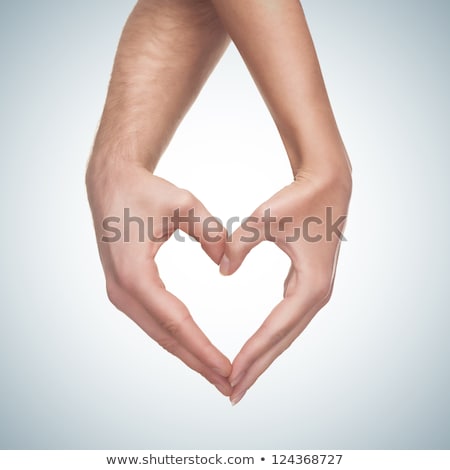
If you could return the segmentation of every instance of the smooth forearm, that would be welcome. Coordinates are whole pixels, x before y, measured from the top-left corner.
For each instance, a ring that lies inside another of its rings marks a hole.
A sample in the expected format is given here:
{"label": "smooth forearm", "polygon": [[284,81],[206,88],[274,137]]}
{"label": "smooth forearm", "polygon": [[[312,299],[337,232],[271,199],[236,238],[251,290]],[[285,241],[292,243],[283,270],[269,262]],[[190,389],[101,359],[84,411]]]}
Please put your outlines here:
{"label": "smooth forearm", "polygon": [[344,173],[349,171],[348,159],[331,108],[315,50],[302,8],[298,0],[245,0],[212,0],[215,7],[225,27],[241,53],[274,119],[284,143],[295,175],[299,169],[317,169],[321,172],[326,172],[331,168],[340,170]]}

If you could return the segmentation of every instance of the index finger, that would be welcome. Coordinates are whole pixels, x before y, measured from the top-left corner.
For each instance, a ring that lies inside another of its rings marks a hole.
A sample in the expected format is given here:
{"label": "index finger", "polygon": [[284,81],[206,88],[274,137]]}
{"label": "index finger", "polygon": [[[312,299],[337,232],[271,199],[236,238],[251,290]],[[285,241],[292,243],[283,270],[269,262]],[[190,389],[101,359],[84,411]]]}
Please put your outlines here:
{"label": "index finger", "polygon": [[182,346],[205,365],[224,377],[228,377],[231,372],[231,364],[224,354],[219,351],[211,342],[195,322],[189,312],[186,306],[175,296],[169,292],[161,285],[157,285],[153,282],[145,275],[136,283],[133,294],[139,302],[149,313],[165,331],[167,331]]}
{"label": "index finger", "polygon": [[255,383],[258,378],[270,365],[280,355],[286,350],[308,325],[323,303],[316,300],[303,288],[302,293],[286,297],[275,307],[260,327],[245,344],[234,360],[232,373],[229,380],[234,389],[231,399],[232,403],[237,403],[248,389]]}

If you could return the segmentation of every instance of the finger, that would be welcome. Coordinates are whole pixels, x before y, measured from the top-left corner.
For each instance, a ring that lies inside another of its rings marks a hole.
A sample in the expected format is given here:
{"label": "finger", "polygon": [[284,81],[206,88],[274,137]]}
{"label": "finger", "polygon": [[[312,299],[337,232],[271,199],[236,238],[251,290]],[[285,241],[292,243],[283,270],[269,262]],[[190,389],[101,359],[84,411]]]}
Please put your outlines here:
{"label": "finger", "polygon": [[231,275],[238,269],[250,251],[260,243],[266,239],[263,224],[261,218],[253,214],[253,215],[244,220],[242,224],[235,230],[225,245],[225,252],[220,264],[220,272],[224,275]]}
{"label": "finger", "polygon": [[247,390],[276,358],[291,345],[306,327],[322,305],[313,296],[309,295],[307,289],[302,289],[302,293],[288,296],[276,306],[261,326],[243,347],[233,362],[233,369],[229,379],[231,384],[234,388],[232,398]]}
{"label": "finger", "polygon": [[124,313],[131,319],[146,333],[162,347],[169,352],[180,359],[181,361],[193,370],[199,373],[218,389],[224,396],[230,396],[232,389],[227,379],[206,365],[179,343],[158,324],[141,304],[131,296],[125,293],[122,293],[123,298],[121,302]]}
{"label": "finger", "polygon": [[233,387],[233,391],[230,397],[230,400],[234,406],[240,401],[247,391],[277,358],[288,348],[307,326],[317,312],[312,310],[308,314],[303,316],[296,329],[295,329],[281,341],[273,346],[260,357],[254,360],[248,368],[248,369],[241,373],[238,383]]}
{"label": "finger", "polygon": [[169,292],[162,288],[152,283],[145,274],[141,275],[131,293],[143,306],[146,310],[167,333],[175,339],[181,345],[203,363],[219,374],[224,377],[228,377],[231,372],[231,366],[230,362],[210,341],[194,321],[185,305],[179,299]]}
{"label": "finger", "polygon": [[188,193],[188,204],[184,204],[184,208],[181,212],[179,223],[177,224],[179,229],[193,237],[200,242],[203,249],[216,264],[219,264],[224,254],[225,244],[227,233],[221,222],[211,214],[201,202],[190,193]]}
{"label": "finger", "polygon": [[295,279],[296,273],[293,262],[291,265],[287,276],[284,283],[283,290],[283,297],[286,297],[294,293],[294,291],[296,283]]}
{"label": "finger", "polygon": [[283,340],[297,326],[298,320],[297,310],[298,308],[297,302],[292,297],[288,297],[279,303],[272,311],[255,333],[249,338],[233,361],[233,369],[229,378],[231,385],[235,387],[237,383],[241,381],[243,374],[247,372],[255,361]]}

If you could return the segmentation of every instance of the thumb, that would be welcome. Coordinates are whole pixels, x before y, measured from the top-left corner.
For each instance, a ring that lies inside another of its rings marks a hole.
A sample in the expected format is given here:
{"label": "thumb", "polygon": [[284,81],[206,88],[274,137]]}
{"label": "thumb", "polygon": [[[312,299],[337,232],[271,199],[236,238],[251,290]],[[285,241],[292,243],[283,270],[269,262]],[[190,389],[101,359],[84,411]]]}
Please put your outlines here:
{"label": "thumb", "polygon": [[244,220],[227,241],[225,245],[225,249],[224,254],[220,263],[220,272],[224,275],[231,275],[238,269],[250,251],[262,241],[265,239],[261,218],[253,215]]}
{"label": "thumb", "polygon": [[196,197],[189,193],[190,197],[190,201],[180,213],[178,223],[174,223],[179,229],[199,241],[203,249],[210,258],[218,265],[223,256],[225,248],[225,242],[227,237],[227,233],[220,220],[212,216],[210,212],[205,207]]}

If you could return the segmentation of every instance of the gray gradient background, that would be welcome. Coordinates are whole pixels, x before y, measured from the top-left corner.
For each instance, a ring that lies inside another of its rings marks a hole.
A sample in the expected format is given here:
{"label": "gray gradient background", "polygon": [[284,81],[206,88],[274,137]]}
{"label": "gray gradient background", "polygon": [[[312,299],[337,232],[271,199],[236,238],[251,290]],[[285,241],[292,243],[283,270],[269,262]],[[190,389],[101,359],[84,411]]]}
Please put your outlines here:
{"label": "gray gradient background", "polygon": [[[347,235],[349,240],[342,249],[334,297],[290,350],[267,371],[240,405],[233,408],[206,382],[151,342],[137,327],[107,302],[84,190],[84,166],[100,115],[118,36],[134,2],[113,0],[65,2],[45,0],[0,3],[0,209],[1,217],[0,246],[0,448],[137,448],[148,449],[276,448],[450,449],[449,234],[450,167],[448,134],[450,118],[450,3],[446,1],[409,1],[305,0],[304,4],[323,67],[335,112],[353,163],[355,186]],[[243,216],[290,180],[288,163],[273,124],[235,49],[231,47],[183,124],[158,169],[158,174],[194,191],[217,216]],[[170,242],[160,254],[161,272],[169,287],[182,298],[210,336],[231,358],[279,298],[288,260],[270,244],[258,247],[234,278],[223,279],[195,244]]]}

